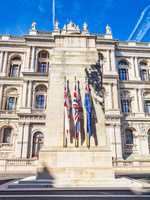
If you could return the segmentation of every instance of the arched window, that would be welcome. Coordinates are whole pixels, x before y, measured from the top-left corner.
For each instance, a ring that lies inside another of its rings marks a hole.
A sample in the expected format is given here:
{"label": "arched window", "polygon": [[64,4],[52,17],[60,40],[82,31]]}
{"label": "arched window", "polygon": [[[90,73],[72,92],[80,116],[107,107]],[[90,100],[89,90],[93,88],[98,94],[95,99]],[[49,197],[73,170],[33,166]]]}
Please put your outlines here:
{"label": "arched window", "polygon": [[17,89],[12,89],[14,88],[7,90],[6,91],[5,95],[3,99],[4,99],[5,106],[4,109],[10,112],[13,111],[17,110],[16,109],[17,101],[18,94],[17,93]]}
{"label": "arched window", "polygon": [[10,144],[11,142],[12,132],[12,128],[10,127],[5,127],[1,129],[1,133],[0,142],[6,144]]}
{"label": "arched window", "polygon": [[118,64],[119,68],[119,79],[123,81],[124,80],[128,80],[129,79],[128,72],[129,63],[125,60],[121,60],[121,62],[120,60]]}
{"label": "arched window", "polygon": [[13,57],[10,61],[10,66],[9,77],[19,77],[20,73],[21,63],[21,57],[20,56],[17,56]]}
{"label": "arched window", "polygon": [[32,152],[32,157],[37,157],[38,158],[39,157],[39,153],[42,147],[44,142],[44,138],[43,133],[39,132],[36,132],[33,136]]}
{"label": "arched window", "polygon": [[37,72],[40,73],[47,73],[48,72],[49,64],[49,53],[47,51],[43,50],[44,51],[40,51],[38,55],[38,63]]}
{"label": "arched window", "polygon": [[133,152],[134,141],[133,132],[131,129],[126,129],[125,131],[124,146],[124,157],[125,159],[129,157]]}
{"label": "arched window", "polygon": [[35,92],[35,108],[38,109],[45,109],[46,107],[47,92],[47,88],[43,85],[39,85],[41,86],[36,87]]}
{"label": "arched window", "polygon": [[144,60],[143,60],[139,62],[140,74],[141,80],[144,81],[148,81],[149,79],[149,74],[148,65],[146,61]]}
{"label": "arched window", "polygon": [[121,108],[123,113],[130,113],[131,111],[131,100],[130,93],[127,91],[125,91],[121,93]]}
{"label": "arched window", "polygon": [[133,134],[132,130],[128,129],[127,128],[125,135],[125,144],[128,145],[133,145]]}

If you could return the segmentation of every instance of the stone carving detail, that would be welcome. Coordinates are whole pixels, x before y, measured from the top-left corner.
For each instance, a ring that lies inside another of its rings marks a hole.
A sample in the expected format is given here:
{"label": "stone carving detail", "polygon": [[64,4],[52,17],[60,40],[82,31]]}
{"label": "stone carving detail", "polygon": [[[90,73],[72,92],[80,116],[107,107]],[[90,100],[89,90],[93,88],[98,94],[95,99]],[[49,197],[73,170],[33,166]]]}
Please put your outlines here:
{"label": "stone carving detail", "polygon": [[86,22],[83,24],[83,32],[84,34],[88,34],[88,26]]}
{"label": "stone carving detail", "polygon": [[74,34],[80,33],[80,29],[78,25],[77,25],[71,21],[66,25],[64,25],[62,32],[65,33],[76,33]]}
{"label": "stone carving detail", "polygon": [[31,29],[33,31],[37,31],[36,27],[37,23],[36,22],[32,22]]}
{"label": "stone carving detail", "polygon": [[112,31],[110,26],[107,24],[106,29],[106,34],[108,35],[112,35]]}
{"label": "stone carving detail", "polygon": [[59,30],[59,23],[56,19],[54,26],[54,32],[59,32],[60,28]]}

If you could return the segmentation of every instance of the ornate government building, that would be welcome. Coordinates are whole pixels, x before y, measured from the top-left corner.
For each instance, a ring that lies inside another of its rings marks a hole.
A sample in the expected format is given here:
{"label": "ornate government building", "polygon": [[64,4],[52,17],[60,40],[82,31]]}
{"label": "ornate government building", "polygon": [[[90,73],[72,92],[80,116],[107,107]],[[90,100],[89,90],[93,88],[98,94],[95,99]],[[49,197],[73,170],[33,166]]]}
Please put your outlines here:
{"label": "ornate government building", "polygon": [[[144,43],[127,41],[120,41],[113,39],[111,28],[107,25],[105,34],[101,35],[90,34],[86,22],[81,31],[78,26],[71,22],[60,29],[56,21],[53,32],[42,32],[37,30],[36,23],[33,23],[30,31],[28,35],[17,37],[9,35],[1,35],[0,38],[0,174],[13,169],[21,169],[29,171],[29,167],[36,166],[39,155],[39,152],[43,145],[49,139],[45,136],[47,112],[47,106],[53,92],[53,90],[49,90],[51,83],[49,78],[57,74],[57,69],[62,70],[62,80],[64,76],[63,73],[67,74],[69,80],[68,69],[71,70],[72,66],[76,66],[78,76],[80,69],[95,64],[98,59],[103,70],[102,69],[103,92],[104,102],[103,102],[105,117],[106,133],[110,148],[112,152],[112,159],[114,166],[123,169],[127,167],[140,166],[146,169],[150,164],[150,67],[150,43]],[[58,109],[54,107],[50,114],[49,123],[54,123],[58,120],[53,115],[53,109]],[[63,93],[63,90],[58,92]],[[56,80],[51,78],[54,82]],[[58,100],[56,95],[56,102]]]}

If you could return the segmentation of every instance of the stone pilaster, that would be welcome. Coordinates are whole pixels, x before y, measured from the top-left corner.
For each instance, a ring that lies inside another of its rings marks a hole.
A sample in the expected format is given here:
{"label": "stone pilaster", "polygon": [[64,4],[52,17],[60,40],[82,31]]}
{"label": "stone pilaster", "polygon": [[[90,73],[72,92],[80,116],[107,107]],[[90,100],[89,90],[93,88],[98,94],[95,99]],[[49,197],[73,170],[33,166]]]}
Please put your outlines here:
{"label": "stone pilaster", "polygon": [[119,108],[119,101],[118,97],[117,84],[112,84],[112,88],[113,94],[112,92],[113,96],[112,94],[113,102],[113,109],[118,110]]}
{"label": "stone pilaster", "polygon": [[107,62],[108,70],[106,71],[111,71],[111,67],[110,54],[110,50],[107,50]]}
{"label": "stone pilaster", "polygon": [[141,89],[138,89],[138,100],[139,108],[139,112],[141,113],[145,112],[144,111],[143,105],[144,106],[143,104],[142,91]]}
{"label": "stone pilaster", "polygon": [[3,85],[0,85],[0,110],[2,110],[2,104],[3,92]]}
{"label": "stone pilaster", "polygon": [[32,92],[32,81],[29,81],[28,86],[28,90],[27,97],[28,95],[27,100],[27,107],[30,108],[31,108],[32,102],[32,97],[33,99]]}
{"label": "stone pilaster", "polygon": [[7,68],[8,58],[8,52],[5,52],[4,55],[4,59],[3,66],[2,73],[4,76],[7,72]]}
{"label": "stone pilaster", "polygon": [[115,54],[115,50],[111,50],[110,54],[111,62],[111,69],[113,72],[117,72],[116,67]]}
{"label": "stone pilaster", "polygon": [[3,57],[4,53],[2,52],[0,52],[0,74],[2,72],[3,64]]}
{"label": "stone pilaster", "polygon": [[35,47],[32,47],[31,58],[31,64],[30,68],[31,72],[34,72],[35,70],[35,49],[36,51]]}
{"label": "stone pilaster", "polygon": [[21,158],[27,158],[28,154],[28,144],[30,140],[29,139],[30,126],[29,123],[22,123],[21,125],[20,123],[19,129],[17,141],[18,141],[16,149],[16,157]]}
{"label": "stone pilaster", "polygon": [[116,144],[117,155],[117,159],[122,159],[122,142],[121,131],[121,127],[118,125],[117,125],[113,128],[115,128]]}

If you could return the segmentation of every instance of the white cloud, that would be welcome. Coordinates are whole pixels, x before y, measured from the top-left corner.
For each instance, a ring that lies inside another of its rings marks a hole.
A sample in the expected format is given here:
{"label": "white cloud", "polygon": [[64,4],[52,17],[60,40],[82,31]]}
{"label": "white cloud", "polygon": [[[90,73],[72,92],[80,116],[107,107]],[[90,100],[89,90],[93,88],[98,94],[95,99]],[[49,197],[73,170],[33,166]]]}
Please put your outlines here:
{"label": "white cloud", "polygon": [[141,14],[141,16],[139,18],[137,23],[129,37],[128,40],[132,40],[141,41],[146,34],[150,28],[150,5],[148,5],[143,11]]}

